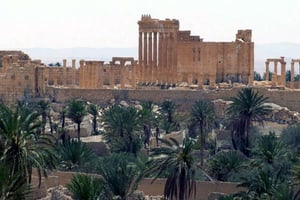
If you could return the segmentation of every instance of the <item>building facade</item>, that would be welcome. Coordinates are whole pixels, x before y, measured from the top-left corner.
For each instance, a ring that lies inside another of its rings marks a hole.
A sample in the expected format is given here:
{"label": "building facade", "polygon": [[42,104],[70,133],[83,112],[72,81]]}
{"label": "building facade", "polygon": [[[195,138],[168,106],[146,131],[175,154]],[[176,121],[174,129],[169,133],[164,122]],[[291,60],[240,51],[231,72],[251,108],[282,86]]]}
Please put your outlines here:
{"label": "building facade", "polygon": [[240,82],[246,84],[252,83],[254,70],[254,44],[251,40],[252,34],[252,30],[238,30],[236,37],[234,42],[205,42],[198,36],[192,36],[190,31],[183,31],[179,30],[179,21],[174,19],[166,19],[164,20],[152,19],[150,15],[143,15],[140,21],[138,21],[139,29],[139,37],[138,58],[139,68],[138,72],[139,76],[139,81],[144,82],[154,82],[175,84],[179,82],[198,83],[199,85],[206,84],[213,86],[217,83],[224,82]]}

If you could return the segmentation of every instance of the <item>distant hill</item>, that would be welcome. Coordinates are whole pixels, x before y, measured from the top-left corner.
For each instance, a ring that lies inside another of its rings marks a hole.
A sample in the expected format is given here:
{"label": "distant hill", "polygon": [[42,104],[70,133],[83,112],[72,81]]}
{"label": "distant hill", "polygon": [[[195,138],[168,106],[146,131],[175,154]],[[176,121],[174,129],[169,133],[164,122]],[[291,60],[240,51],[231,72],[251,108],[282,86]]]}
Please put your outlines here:
{"label": "distant hill", "polygon": [[107,61],[105,62],[111,61],[112,56],[113,57],[133,57],[137,60],[137,49],[135,48],[66,48],[60,49],[40,48],[25,48],[21,50],[23,51],[29,55],[32,59],[41,59],[43,63],[47,64],[51,63],[62,62],[63,59],[67,59],[68,62],[71,63],[71,59],[76,59],[78,63],[80,59],[91,60],[98,60]]}
{"label": "distant hill", "polygon": [[[78,62],[80,59],[93,60],[102,60],[107,62],[111,60],[112,57],[133,57],[137,60],[137,48],[67,48],[61,49],[39,48],[24,48],[23,51],[28,54],[31,58],[36,59],[40,59],[46,64],[60,62],[64,59],[68,59],[69,64],[71,59],[76,59]],[[287,69],[290,69],[290,60],[293,58],[300,58],[300,44],[294,43],[272,43],[270,44],[255,44],[255,70],[261,73],[265,71],[265,60],[268,58],[278,58],[283,55],[286,59],[287,65]]]}

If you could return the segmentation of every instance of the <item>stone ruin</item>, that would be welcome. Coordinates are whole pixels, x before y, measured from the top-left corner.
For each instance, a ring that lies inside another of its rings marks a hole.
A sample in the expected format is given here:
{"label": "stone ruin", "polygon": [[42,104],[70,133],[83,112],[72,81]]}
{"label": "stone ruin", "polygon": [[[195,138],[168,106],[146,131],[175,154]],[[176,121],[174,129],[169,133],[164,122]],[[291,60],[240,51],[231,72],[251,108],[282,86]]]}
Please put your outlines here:
{"label": "stone ruin", "polygon": [[[287,107],[282,107],[276,104],[272,103],[265,103],[265,104],[270,106],[272,110],[270,114],[267,116],[265,117],[266,121],[279,123],[280,124],[295,124],[299,122],[300,122],[300,116],[299,112],[289,110]],[[225,117],[226,110],[232,102],[230,101],[226,101],[222,99],[218,99],[213,101],[212,101],[214,106],[215,112],[216,113],[218,113],[218,117],[222,118],[226,118]]]}
{"label": "stone ruin", "polygon": [[18,99],[28,98],[45,97],[49,96],[47,88],[52,87],[60,87],[72,89],[122,89],[126,88],[133,89],[137,89],[137,86],[150,85],[179,85],[184,82],[190,85],[195,85],[199,88],[203,88],[203,85],[207,85],[212,89],[216,88],[216,84],[223,83],[232,83],[236,82],[246,84],[252,84],[253,80],[254,66],[254,42],[251,41],[252,35],[252,30],[238,30],[235,41],[231,42],[206,42],[199,36],[191,35],[191,31],[187,30],[179,30],[179,20],[173,19],[168,19],[162,20],[151,18],[151,15],[142,15],[142,17],[138,22],[138,61],[131,57],[113,57],[109,63],[104,63],[104,61],[97,61],[79,60],[79,67],[76,67],[76,60],[72,59],[70,67],[67,62],[64,58],[62,67],[47,66],[39,60],[31,60],[28,55],[20,51],[0,51],[0,99],[6,102],[12,102]]}

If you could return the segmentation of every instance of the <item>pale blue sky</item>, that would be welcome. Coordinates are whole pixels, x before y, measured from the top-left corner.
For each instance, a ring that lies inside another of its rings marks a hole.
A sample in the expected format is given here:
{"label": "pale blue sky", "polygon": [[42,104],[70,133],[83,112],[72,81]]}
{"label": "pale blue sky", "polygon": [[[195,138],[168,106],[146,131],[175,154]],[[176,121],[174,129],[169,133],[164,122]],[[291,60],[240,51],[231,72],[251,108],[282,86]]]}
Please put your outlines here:
{"label": "pale blue sky", "polygon": [[143,14],[150,14],[154,18],[162,19],[169,18],[174,18],[180,20],[180,30],[191,30],[193,35],[199,35],[206,41],[234,41],[236,33],[238,29],[253,29],[253,41],[259,44],[263,43],[288,42],[300,43],[300,0],[204,0],[146,0],[33,0],[0,0],[0,23],[1,27],[0,36],[0,49],[7,48],[26,48],[41,47],[58,48],[81,47],[137,47],[137,41],[138,29],[137,22]]}

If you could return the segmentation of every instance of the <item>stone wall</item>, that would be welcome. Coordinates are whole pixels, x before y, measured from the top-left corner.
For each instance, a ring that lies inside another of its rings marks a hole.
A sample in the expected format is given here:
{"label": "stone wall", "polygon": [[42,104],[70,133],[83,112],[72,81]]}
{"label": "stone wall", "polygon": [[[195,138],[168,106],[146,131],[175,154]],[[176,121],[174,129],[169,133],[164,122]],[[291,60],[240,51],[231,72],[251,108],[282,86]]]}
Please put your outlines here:
{"label": "stone wall", "polygon": [[[70,181],[72,177],[75,173],[73,172],[66,172],[58,171],[50,174],[48,178],[43,178],[41,188],[37,188],[38,179],[36,175],[33,178],[33,184],[34,188],[33,194],[35,198],[34,199],[38,198],[42,198],[46,196],[48,188],[56,187],[60,185],[65,186]],[[214,192],[218,192],[228,194],[237,192],[242,190],[241,188],[237,188],[237,184],[228,182],[215,182],[197,181],[196,186],[197,194],[196,199],[208,199],[209,194]],[[165,183],[165,179],[158,179],[152,183],[153,179],[143,179],[140,183],[137,190],[143,191],[144,195],[158,196],[162,196]],[[100,176],[98,175],[92,175],[95,176]]]}
{"label": "stone wall", "polygon": [[[192,105],[195,101],[200,99],[211,100],[221,99],[228,100],[236,95],[240,88],[238,87],[226,90],[166,90],[154,89],[150,90],[142,89],[133,90],[127,89],[93,89],[61,88],[47,87],[47,93],[52,100],[59,102],[63,102],[67,101],[71,99],[82,99],[87,100],[94,103],[100,104],[104,104],[108,103],[111,99],[120,100],[129,100],[148,101],[152,101],[158,104],[162,103],[166,99],[170,99],[174,101],[178,106],[178,110],[183,110],[190,109]],[[272,90],[264,88],[254,88],[262,94],[269,98],[268,101],[290,109],[291,110],[300,112],[300,91],[284,90]]]}

